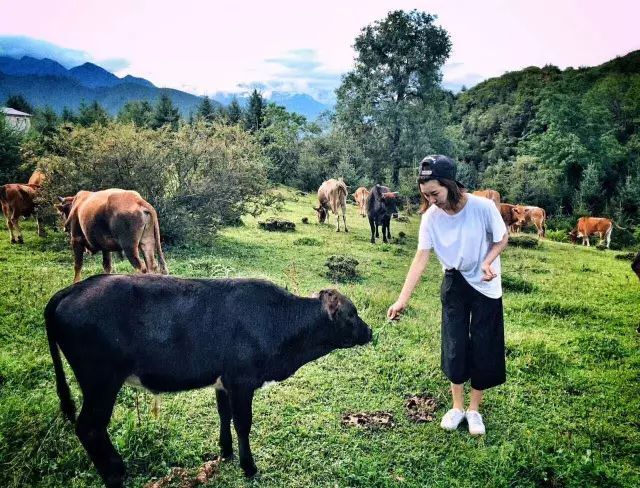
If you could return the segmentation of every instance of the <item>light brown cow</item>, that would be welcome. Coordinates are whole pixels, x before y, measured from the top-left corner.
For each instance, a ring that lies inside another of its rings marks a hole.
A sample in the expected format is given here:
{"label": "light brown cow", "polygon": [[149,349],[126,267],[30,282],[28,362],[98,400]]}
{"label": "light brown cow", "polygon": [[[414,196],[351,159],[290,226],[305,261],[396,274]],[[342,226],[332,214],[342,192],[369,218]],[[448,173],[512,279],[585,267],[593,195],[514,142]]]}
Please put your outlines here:
{"label": "light brown cow", "polygon": [[43,238],[46,234],[42,221],[35,212],[35,199],[38,193],[39,186],[34,185],[12,184],[7,184],[0,187],[0,203],[10,234],[10,239],[12,244],[19,243],[24,243],[23,237],[19,225],[19,221],[20,217],[27,217],[34,215],[37,223],[38,235]]}
{"label": "light brown cow", "polygon": [[517,225],[516,231],[520,231],[522,227],[532,224],[536,227],[537,233],[540,238],[544,238],[546,231],[546,213],[544,209],[536,206],[527,206],[517,205],[518,209],[518,213],[524,212],[525,219],[522,226]]}
{"label": "light brown cow", "polygon": [[361,217],[365,217],[367,213],[367,201],[370,193],[368,189],[364,187],[360,187],[352,194],[359,207]]}
{"label": "light brown cow", "polygon": [[599,234],[600,241],[606,240],[606,247],[609,248],[613,223],[610,219],[593,217],[583,217],[578,220],[576,227],[568,234],[574,244],[577,242],[577,238],[582,237],[582,245],[590,246],[589,237],[591,235]]}
{"label": "light brown cow", "polygon": [[477,190],[471,193],[475,195],[487,198],[493,201],[498,209],[500,209],[501,197],[500,193],[494,190],[490,189],[484,190]]}
{"label": "light brown cow", "polygon": [[525,216],[524,209],[515,205],[502,203],[498,207],[503,220],[510,232],[514,232],[518,228],[524,224]]}
{"label": "light brown cow", "polygon": [[28,181],[28,184],[40,187],[43,183],[45,179],[45,174],[38,170],[35,170],[31,176]]}
{"label": "light brown cow", "polygon": [[337,227],[336,231],[340,232],[340,218],[337,211],[341,208],[345,232],[349,232],[346,225],[346,198],[348,191],[345,183],[342,180],[330,179],[323,182],[319,189],[317,194],[319,203],[319,207],[313,207],[317,214],[319,223],[328,222],[329,210],[337,217]]}
{"label": "light brown cow", "polygon": [[[168,274],[161,246],[158,219],[155,209],[135,191],[116,189],[110,189],[96,192],[80,191],[73,197],[59,198],[61,203],[58,207],[61,212],[66,215],[65,228],[71,235],[71,244],[74,254],[74,283],[80,280],[85,248],[94,253],[102,251],[104,273],[111,273],[111,251],[123,251],[134,268],[143,273],[159,271],[155,259],[154,252],[158,253],[158,260],[162,274]],[[140,258],[140,250],[144,258],[144,263]]]}

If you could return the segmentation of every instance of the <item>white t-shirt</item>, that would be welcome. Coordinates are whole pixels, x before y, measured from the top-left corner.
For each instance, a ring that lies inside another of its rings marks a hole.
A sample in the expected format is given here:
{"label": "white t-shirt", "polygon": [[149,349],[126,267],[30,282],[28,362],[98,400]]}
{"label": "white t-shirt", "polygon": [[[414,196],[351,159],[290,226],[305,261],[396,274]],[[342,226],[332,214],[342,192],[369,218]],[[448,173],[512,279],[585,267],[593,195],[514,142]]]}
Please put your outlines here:
{"label": "white t-shirt", "polygon": [[501,241],[507,231],[506,227],[493,201],[483,197],[467,194],[468,201],[458,214],[450,215],[435,205],[431,205],[422,217],[419,234],[418,249],[423,250],[433,249],[444,269],[456,268],[471,286],[489,298],[500,298],[502,294],[500,256],[491,264],[498,277],[490,281],[482,281],[481,265],[492,243]]}

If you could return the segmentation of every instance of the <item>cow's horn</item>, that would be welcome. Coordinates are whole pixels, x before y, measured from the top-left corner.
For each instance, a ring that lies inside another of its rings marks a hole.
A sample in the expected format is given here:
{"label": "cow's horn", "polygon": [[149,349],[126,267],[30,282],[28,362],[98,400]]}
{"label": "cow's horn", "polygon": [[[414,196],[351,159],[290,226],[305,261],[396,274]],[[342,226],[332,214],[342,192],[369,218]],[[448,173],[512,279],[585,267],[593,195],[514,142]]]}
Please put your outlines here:
{"label": "cow's horn", "polygon": [[57,199],[62,203],[65,201],[64,197],[58,196],[57,195]]}

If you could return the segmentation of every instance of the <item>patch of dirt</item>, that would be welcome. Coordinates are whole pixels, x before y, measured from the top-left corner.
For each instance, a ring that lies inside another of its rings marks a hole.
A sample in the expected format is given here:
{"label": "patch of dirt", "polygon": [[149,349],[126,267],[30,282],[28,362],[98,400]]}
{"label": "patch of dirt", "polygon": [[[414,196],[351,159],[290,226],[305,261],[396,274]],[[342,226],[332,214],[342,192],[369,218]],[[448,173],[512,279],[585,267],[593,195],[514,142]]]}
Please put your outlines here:
{"label": "patch of dirt", "polygon": [[264,230],[271,231],[279,231],[284,232],[295,231],[295,224],[289,220],[270,218],[265,221],[258,221],[258,227]]}
{"label": "patch of dirt", "polygon": [[219,471],[219,465],[221,461],[221,457],[216,457],[215,459],[205,462],[197,471],[193,470],[188,470],[184,468],[172,468],[168,475],[158,480],[153,480],[146,484],[144,488],[192,488],[209,482]]}
{"label": "patch of dirt", "polygon": [[435,419],[434,411],[438,408],[438,402],[435,398],[425,394],[422,395],[415,395],[408,397],[405,402],[405,406],[409,420],[417,423],[430,422]]}
{"label": "patch of dirt", "polygon": [[342,426],[354,426],[364,428],[387,428],[395,426],[393,415],[387,412],[373,412],[369,413],[364,412],[360,413],[347,413],[342,416]]}

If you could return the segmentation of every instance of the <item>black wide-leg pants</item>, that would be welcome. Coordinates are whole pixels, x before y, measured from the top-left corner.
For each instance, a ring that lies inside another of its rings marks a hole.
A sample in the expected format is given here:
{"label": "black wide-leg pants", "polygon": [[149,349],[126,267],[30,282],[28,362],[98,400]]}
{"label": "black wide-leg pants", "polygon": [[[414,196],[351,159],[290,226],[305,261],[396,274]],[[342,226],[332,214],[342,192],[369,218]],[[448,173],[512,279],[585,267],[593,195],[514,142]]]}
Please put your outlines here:
{"label": "black wide-leg pants", "polygon": [[492,299],[473,289],[458,270],[446,270],[441,287],[442,315],[441,334],[441,366],[444,373],[453,384],[461,384],[470,379],[472,388],[482,390],[502,384],[506,378],[503,307],[502,298]]}

